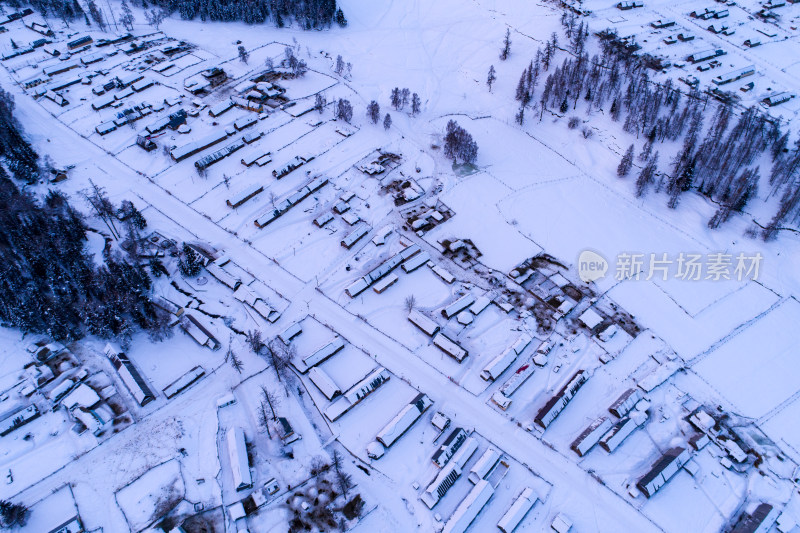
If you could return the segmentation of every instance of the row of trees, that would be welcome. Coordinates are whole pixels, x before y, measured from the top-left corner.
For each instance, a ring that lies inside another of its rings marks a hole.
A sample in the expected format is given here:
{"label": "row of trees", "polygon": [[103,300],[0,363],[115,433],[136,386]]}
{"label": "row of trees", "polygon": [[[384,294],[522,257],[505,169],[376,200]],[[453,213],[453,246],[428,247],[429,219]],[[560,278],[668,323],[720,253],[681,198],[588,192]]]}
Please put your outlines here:
{"label": "row of trees", "polygon": [[[581,109],[585,114],[607,113],[613,121],[621,122],[623,130],[642,140],[641,151],[636,155],[632,144],[623,156],[618,169],[620,177],[628,176],[637,158],[641,165],[635,183],[635,194],[642,197],[652,190],[666,194],[668,207],[676,208],[683,193],[695,191],[711,199],[719,207],[707,224],[715,229],[734,213],[742,211],[757,194],[761,179],[761,166],[769,166],[769,194],[782,196],[778,213],[761,234],[766,238],[773,237],[782,224],[800,222],[800,140],[792,150],[786,150],[790,133],[782,131],[780,122],[753,106],[738,114],[728,99],[710,100],[708,95],[693,89],[684,94],[668,80],[664,83],[655,83],[648,77],[653,58],[632,55],[609,31],[600,33],[601,53],[590,58],[585,49],[587,30],[583,23],[575,24],[574,17],[565,16],[563,20],[572,53],[551,71],[552,58],[559,45],[555,33],[524,70],[517,85],[515,99],[521,103],[515,121],[524,124],[526,109],[538,108],[540,119],[547,110],[564,115]],[[677,141],[679,148],[673,158],[661,161],[665,168],[659,168],[660,153],[656,148],[670,149]],[[487,82],[490,88],[496,77],[491,67]],[[536,91],[543,74],[547,73],[541,88]],[[580,122],[574,116],[570,125]]]}
{"label": "row of trees", "polygon": [[391,105],[398,111],[403,110],[410,102],[411,106],[411,115],[417,115],[421,110],[421,102],[420,98],[416,92],[412,94],[408,88],[401,89],[396,86],[391,92],[390,99]]}
{"label": "row of trees", "polygon": [[[394,88],[391,93],[390,100],[391,105],[398,111],[403,109],[410,103],[412,117],[421,111],[421,100],[417,93],[412,94],[408,88]],[[349,100],[341,98],[332,102],[333,106],[334,117],[350,123],[353,116],[353,107]],[[377,101],[373,100],[366,106],[366,115],[369,121],[373,124],[377,124],[381,119],[381,112],[380,105]],[[314,109],[321,113],[327,104],[327,100],[323,93],[317,93],[315,96],[315,102]],[[392,119],[390,114],[387,112],[383,118],[383,127],[388,130],[391,127]]]}
{"label": "row of trees", "polygon": [[[157,7],[146,12],[147,22],[157,28],[164,19],[165,14],[177,13],[183,18],[189,20],[199,18],[203,21],[243,21],[250,24],[271,22],[282,28],[290,22],[295,22],[304,29],[319,29],[331,26],[334,22],[343,27],[348,24],[342,9],[337,7],[336,0],[305,0],[301,2],[290,0],[250,0],[246,2],[239,2],[235,0],[132,0],[132,5],[146,9],[151,6]],[[16,9],[24,5],[30,5],[44,16],[61,19],[66,23],[83,18],[89,24],[91,18],[101,29],[105,28],[108,22],[102,15],[94,0],[87,0],[88,15],[77,0],[11,0],[7,3]],[[135,18],[128,4],[123,0],[122,7],[118,20],[127,30],[131,30]]]}
{"label": "row of trees", "polygon": [[159,6],[169,13],[177,13],[183,18],[189,20],[199,18],[203,21],[243,21],[250,24],[272,22],[280,28],[293,21],[305,30],[330,27],[334,22],[341,26],[346,26],[347,22],[343,12],[337,7],[336,0],[305,0],[301,2],[290,0],[250,0],[243,2],[232,0],[136,0],[134,4],[146,8],[148,4]]}

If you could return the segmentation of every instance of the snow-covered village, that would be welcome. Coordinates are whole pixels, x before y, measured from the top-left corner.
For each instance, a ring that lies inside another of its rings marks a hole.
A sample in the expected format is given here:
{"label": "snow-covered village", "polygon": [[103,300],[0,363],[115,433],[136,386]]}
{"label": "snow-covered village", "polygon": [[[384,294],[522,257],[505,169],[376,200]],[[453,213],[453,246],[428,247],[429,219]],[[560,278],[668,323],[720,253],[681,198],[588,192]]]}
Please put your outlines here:
{"label": "snow-covered village", "polygon": [[0,1],[0,530],[30,533],[516,532],[647,532],[800,533],[800,356],[800,200],[800,9],[795,0],[539,0],[31,0]]}

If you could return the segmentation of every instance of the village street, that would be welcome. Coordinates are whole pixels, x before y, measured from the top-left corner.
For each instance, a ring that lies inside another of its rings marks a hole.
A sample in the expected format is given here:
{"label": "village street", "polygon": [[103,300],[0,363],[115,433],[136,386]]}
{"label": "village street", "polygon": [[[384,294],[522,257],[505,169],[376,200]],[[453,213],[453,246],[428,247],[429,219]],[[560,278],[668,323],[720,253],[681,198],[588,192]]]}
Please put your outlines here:
{"label": "village street", "polygon": [[[566,459],[483,402],[431,368],[400,344],[355,317],[317,290],[314,282],[305,283],[238,238],[232,239],[232,235],[143,176],[137,173],[61,123],[53,120],[43,108],[20,90],[4,71],[4,86],[14,94],[19,115],[32,135],[50,138],[55,154],[65,147],[79,147],[80,157],[71,156],[78,169],[72,173],[70,188],[77,191],[86,187],[93,174],[105,173],[108,177],[101,180],[114,201],[135,195],[202,240],[212,243],[225,242],[228,256],[292,302],[279,323],[283,327],[310,314],[329,325],[349,341],[374,357],[379,364],[433,398],[439,408],[446,407],[456,413],[454,425],[468,427],[493,440],[508,453],[527,465],[546,480],[560,480],[550,497],[553,505],[569,500],[610,515],[600,523],[616,523],[616,530],[645,532],[659,529],[629,504],[621,504],[617,495],[601,485],[572,461]],[[146,418],[146,426],[157,426],[171,419],[182,402],[168,404]],[[90,472],[98,450],[96,449],[66,466],[67,472]],[[47,479],[21,494],[27,499],[42,497],[54,488]],[[138,424],[123,435],[114,436],[101,452],[108,457],[114,442],[132,438],[145,428]],[[205,380],[204,385],[190,390],[187,399],[209,399],[210,380]]]}

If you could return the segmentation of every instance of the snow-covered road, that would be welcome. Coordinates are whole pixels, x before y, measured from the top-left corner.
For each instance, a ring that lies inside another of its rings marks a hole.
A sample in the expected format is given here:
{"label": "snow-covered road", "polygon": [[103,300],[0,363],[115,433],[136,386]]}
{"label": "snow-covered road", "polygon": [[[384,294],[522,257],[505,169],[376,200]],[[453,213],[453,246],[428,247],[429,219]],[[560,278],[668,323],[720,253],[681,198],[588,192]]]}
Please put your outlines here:
{"label": "snow-covered road", "polygon": [[[658,527],[610,490],[602,486],[573,462],[558,453],[429,366],[400,344],[357,318],[317,290],[314,283],[304,283],[266,256],[182,202],[154,183],[113,157],[57,120],[14,85],[7,72],[3,71],[3,86],[14,95],[18,114],[29,135],[37,139],[49,139],[48,151],[61,162],[77,164],[77,171],[73,172],[71,187],[80,191],[97,172],[106,174],[101,183],[113,197],[137,196],[200,239],[222,244],[235,263],[242,265],[293,303],[284,314],[285,324],[311,313],[375,358],[377,362],[430,396],[438,403],[457,413],[455,423],[470,427],[494,441],[553,485],[551,505],[562,505],[596,515],[597,531],[656,531]],[[110,442],[78,459],[54,478],[63,479],[72,472],[91,471],[100,455],[106,456],[112,448],[131,437],[115,436]],[[148,424],[170,419],[176,404],[171,403],[146,419]],[[24,496],[44,495],[60,482],[47,480],[26,491]],[[197,387],[187,398],[207,394],[206,387]],[[134,434],[141,429],[138,424],[127,434]]]}

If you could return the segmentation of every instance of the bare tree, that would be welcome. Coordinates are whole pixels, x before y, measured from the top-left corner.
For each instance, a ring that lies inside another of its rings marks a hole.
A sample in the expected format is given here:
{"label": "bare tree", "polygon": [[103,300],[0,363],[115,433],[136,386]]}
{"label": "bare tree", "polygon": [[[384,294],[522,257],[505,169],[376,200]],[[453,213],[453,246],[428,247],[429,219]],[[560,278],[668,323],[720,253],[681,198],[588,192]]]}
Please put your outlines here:
{"label": "bare tree", "polygon": [[145,12],[145,16],[147,21],[154,29],[159,30],[159,27],[166,17],[166,13],[163,9],[157,8]]}
{"label": "bare tree", "polygon": [[232,332],[229,336],[229,341],[228,348],[226,352],[224,362],[229,362],[230,358],[233,353],[232,346],[233,336]]}
{"label": "bare tree", "polygon": [[246,335],[246,341],[250,347],[251,351],[257,355],[261,355],[266,345],[263,341],[262,334],[260,330],[249,330]]}
{"label": "bare tree", "polygon": [[315,97],[315,103],[314,108],[321,114],[326,104],[326,100],[325,96],[321,93],[317,93]]}
{"label": "bare tree", "polygon": [[336,473],[341,472],[342,462],[342,456],[338,450],[334,450],[331,459],[331,465],[334,469]]}
{"label": "bare tree", "polygon": [[229,347],[228,354],[225,356],[229,358],[230,363],[234,370],[236,370],[240,374],[242,373],[244,365],[235,352],[234,352]]}
{"label": "bare tree", "polygon": [[263,402],[261,402],[258,409],[258,423],[261,428],[266,431],[271,440],[271,433],[269,425],[269,417],[266,404]]}
{"label": "bare tree", "polygon": [[128,32],[133,30],[133,25],[135,21],[135,17],[130,7],[125,0],[123,0],[121,5],[121,9],[122,13],[120,17],[120,21]]}
{"label": "bare tree", "polygon": [[262,403],[263,405],[265,403],[269,408],[271,415],[271,420],[276,420],[277,418],[275,411],[275,407],[280,405],[280,397],[263,385],[261,385]]}
{"label": "bare tree", "polygon": [[[283,382],[289,369],[289,365],[295,354],[295,348],[292,346],[288,346],[279,339],[275,338],[266,346],[271,365],[275,371],[279,381]],[[288,397],[288,388],[286,392]]]}
{"label": "bare tree", "polygon": [[310,461],[310,472],[311,476],[317,478],[329,470],[330,466],[323,458],[319,456],[314,456]]}
{"label": "bare tree", "polygon": [[407,312],[409,312],[409,313],[415,308],[416,304],[416,299],[415,297],[412,293],[411,295],[407,296],[404,301],[404,306]]}
{"label": "bare tree", "polygon": [[334,471],[335,481],[340,493],[347,497],[348,492],[354,485],[352,481],[352,477],[343,470],[343,458],[341,454],[338,450],[334,450],[331,459],[331,466]]}
{"label": "bare tree", "polygon": [[115,238],[119,240],[119,234],[113,222],[116,210],[104,189],[100,187],[91,180],[90,180],[91,189],[82,193],[84,197],[90,205],[97,216],[102,219]]}

